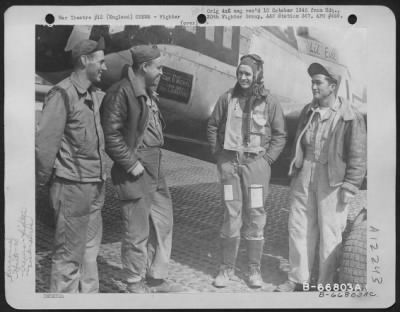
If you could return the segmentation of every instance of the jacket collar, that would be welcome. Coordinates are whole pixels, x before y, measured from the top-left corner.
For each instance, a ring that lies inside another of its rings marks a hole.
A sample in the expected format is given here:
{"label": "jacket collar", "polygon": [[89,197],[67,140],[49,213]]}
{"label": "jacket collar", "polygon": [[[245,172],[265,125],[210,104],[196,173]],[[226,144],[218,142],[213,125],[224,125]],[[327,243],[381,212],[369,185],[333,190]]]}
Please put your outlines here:
{"label": "jacket collar", "polygon": [[348,101],[341,97],[339,97],[339,99],[341,103],[339,110],[343,119],[346,120],[351,120],[355,119],[355,113],[351,105]]}
{"label": "jacket collar", "polygon": [[90,91],[91,84],[88,80],[88,83],[86,84],[78,79],[76,72],[73,72],[70,77],[72,83],[77,91],[80,95],[85,95],[88,91],[88,90]]}
{"label": "jacket collar", "polygon": [[[330,107],[331,111],[334,111],[339,113],[343,119],[344,120],[353,120],[355,117],[355,115],[350,103],[343,98],[341,97],[337,97],[335,103]],[[309,104],[309,105],[306,112],[307,115],[313,110],[317,108],[318,104],[314,101]]]}
{"label": "jacket collar", "polygon": [[143,96],[146,98],[148,97],[148,93],[146,92],[146,88],[144,82],[139,79],[138,78],[135,74],[131,66],[127,65],[124,66],[127,66],[126,71],[127,78],[129,81],[137,98],[141,96]]}
{"label": "jacket collar", "polygon": [[[234,87],[230,90],[232,90],[231,93],[232,97],[239,97],[243,95],[243,92],[238,83],[236,83]],[[267,98],[269,94],[270,93],[268,89],[264,88],[262,88],[260,96]],[[251,94],[247,95],[250,96],[251,96]]]}

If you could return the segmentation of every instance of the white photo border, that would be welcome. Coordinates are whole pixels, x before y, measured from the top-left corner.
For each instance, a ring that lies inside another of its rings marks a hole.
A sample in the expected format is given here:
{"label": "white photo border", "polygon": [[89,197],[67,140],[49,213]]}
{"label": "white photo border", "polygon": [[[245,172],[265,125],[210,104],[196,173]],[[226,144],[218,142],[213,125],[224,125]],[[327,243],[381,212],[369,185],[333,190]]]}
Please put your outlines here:
{"label": "white photo border", "polygon": [[[81,295],[65,294],[59,297],[50,298],[35,292],[35,236],[32,237],[31,259],[33,266],[27,275],[13,280],[7,277],[7,267],[5,267],[5,287],[7,303],[17,309],[89,308],[230,308],[385,308],[395,303],[395,229],[396,117],[396,23],[393,12],[385,6],[325,6],[339,9],[344,17],[354,13],[358,18],[356,26],[349,25],[346,18],[340,20],[274,19],[261,22],[257,20],[210,20],[210,26],[224,25],[233,26],[302,25],[342,27],[362,27],[367,29],[368,69],[368,193],[368,245],[378,243],[379,249],[373,254],[368,246],[368,274],[370,289],[376,295],[359,298],[319,298],[317,293],[240,293],[152,294],[144,295],[106,294]],[[44,19],[49,12],[56,16],[56,25],[122,24],[118,21],[59,20],[58,16],[93,16],[100,13],[123,14],[134,11],[137,15],[150,13],[156,17],[149,20],[122,22],[131,24],[154,25],[174,25],[184,22],[194,22],[200,13],[206,14],[207,9],[222,8],[215,6],[15,6],[8,9],[4,14],[5,28],[4,44],[5,94],[4,108],[5,124],[5,258],[12,256],[16,243],[23,244],[20,235],[21,224],[35,233],[35,172],[34,139],[35,127],[35,25],[45,24]],[[376,263],[370,259],[379,255],[379,270],[383,283],[371,282]],[[160,14],[177,14],[183,17],[178,20],[160,20]],[[317,7],[313,6],[251,6],[256,7]],[[378,230],[371,232],[371,226]]]}

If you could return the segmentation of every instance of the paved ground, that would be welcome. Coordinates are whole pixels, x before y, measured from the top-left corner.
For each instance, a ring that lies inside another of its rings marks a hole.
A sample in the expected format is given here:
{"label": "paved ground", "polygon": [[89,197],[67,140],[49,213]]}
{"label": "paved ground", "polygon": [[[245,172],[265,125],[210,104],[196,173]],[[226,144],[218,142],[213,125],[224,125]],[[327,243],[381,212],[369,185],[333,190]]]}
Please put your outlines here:
{"label": "paved ground", "polygon": [[[222,209],[215,165],[210,163],[164,150],[164,168],[172,196],[174,208],[174,219],[173,246],[170,267],[170,278],[181,284],[187,292],[255,292],[272,291],[275,287],[286,279],[288,266],[287,257],[288,252],[287,233],[288,203],[287,204],[288,186],[278,180],[272,180],[270,193],[266,207],[268,217],[265,232],[266,239],[262,263],[262,274],[265,284],[261,289],[255,290],[249,288],[246,283],[245,248],[244,244],[240,247],[237,271],[238,276],[242,278],[241,282],[233,282],[227,287],[223,289],[217,289],[211,284],[218,264],[218,232],[222,219]],[[103,213],[104,227],[103,239],[98,259],[100,279],[100,291],[106,293],[126,293],[126,286],[121,272],[120,249],[120,243],[122,234],[121,217],[116,197],[110,181],[108,179],[106,201]],[[46,204],[46,195],[44,190],[40,190],[41,195],[38,200],[37,209],[36,244],[36,292],[49,292],[49,280],[51,249],[53,234],[51,215]],[[361,207],[366,206],[366,191],[362,191],[354,200],[349,216],[349,220],[353,219]]]}

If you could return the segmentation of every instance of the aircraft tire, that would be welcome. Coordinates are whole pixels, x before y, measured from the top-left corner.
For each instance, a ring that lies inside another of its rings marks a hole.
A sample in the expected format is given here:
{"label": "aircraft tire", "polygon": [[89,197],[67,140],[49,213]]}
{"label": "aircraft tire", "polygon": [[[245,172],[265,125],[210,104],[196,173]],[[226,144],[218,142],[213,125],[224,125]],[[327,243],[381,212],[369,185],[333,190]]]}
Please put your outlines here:
{"label": "aircraft tire", "polygon": [[361,287],[365,287],[367,280],[367,227],[366,210],[363,209],[352,225],[347,235],[344,237],[341,262],[339,274],[339,284],[346,284],[350,283],[354,285],[359,284]]}

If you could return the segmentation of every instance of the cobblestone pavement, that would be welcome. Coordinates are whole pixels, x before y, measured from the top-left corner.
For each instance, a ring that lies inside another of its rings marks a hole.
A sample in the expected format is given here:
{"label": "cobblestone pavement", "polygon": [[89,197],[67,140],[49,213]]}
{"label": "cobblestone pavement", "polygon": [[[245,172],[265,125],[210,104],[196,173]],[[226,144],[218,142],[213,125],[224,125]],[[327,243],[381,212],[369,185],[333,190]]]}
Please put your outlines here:
{"label": "cobblestone pavement", "polygon": [[[215,288],[212,284],[219,261],[218,233],[223,213],[216,169],[214,164],[165,150],[163,150],[164,159],[163,164],[168,183],[171,191],[174,209],[174,225],[172,254],[170,264],[170,278],[183,286],[185,292],[267,292],[272,290],[286,279],[288,266],[287,257],[288,253],[287,230],[288,208],[288,186],[277,180],[272,180],[269,197],[266,205],[267,217],[267,224],[265,230],[265,243],[262,261],[262,275],[265,285],[260,289],[250,289],[246,283],[245,245],[240,246],[237,268],[237,275],[241,278],[241,282],[233,282],[225,288],[221,289]],[[107,293],[126,293],[126,285],[122,276],[120,254],[120,243],[122,235],[121,217],[117,199],[110,180],[107,180],[107,193],[105,206],[103,210],[104,231],[102,244],[98,258],[100,281],[100,292]],[[37,202],[36,245],[36,292],[49,292],[50,263],[51,249],[53,236],[52,215],[46,204],[47,199],[45,190],[39,190],[40,195]],[[366,205],[366,191],[362,191],[353,201],[349,216],[349,221],[353,219],[360,209]],[[112,162],[108,162],[108,171]]]}

